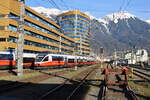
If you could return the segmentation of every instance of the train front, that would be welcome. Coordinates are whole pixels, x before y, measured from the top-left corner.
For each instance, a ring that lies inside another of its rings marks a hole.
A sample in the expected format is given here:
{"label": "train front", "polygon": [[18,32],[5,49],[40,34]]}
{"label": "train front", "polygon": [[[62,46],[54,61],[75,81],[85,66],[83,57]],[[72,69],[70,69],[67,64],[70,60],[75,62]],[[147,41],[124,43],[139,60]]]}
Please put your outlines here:
{"label": "train front", "polygon": [[40,67],[43,59],[47,54],[42,53],[40,54],[39,54],[36,56],[34,66],[35,68]]}

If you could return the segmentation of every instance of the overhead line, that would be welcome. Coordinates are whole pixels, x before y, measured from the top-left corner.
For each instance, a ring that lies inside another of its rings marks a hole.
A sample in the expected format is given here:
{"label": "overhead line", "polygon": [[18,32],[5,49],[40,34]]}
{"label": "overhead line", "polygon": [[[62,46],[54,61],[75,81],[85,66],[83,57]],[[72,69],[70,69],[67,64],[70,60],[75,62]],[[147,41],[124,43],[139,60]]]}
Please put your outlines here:
{"label": "overhead line", "polygon": [[123,0],[122,4],[120,5],[119,12],[122,10],[125,3],[125,0]]}
{"label": "overhead line", "polygon": [[131,0],[130,0],[127,2],[127,4],[124,8],[125,11],[130,4],[131,2]]}
{"label": "overhead line", "polygon": [[65,0],[60,0],[64,5],[66,9],[67,7],[67,10],[69,10],[69,6],[63,1]]}
{"label": "overhead line", "polygon": [[[52,0],[51,1],[55,6],[57,9],[61,10],[57,4]],[[49,0],[49,1],[50,1],[51,0]]]}

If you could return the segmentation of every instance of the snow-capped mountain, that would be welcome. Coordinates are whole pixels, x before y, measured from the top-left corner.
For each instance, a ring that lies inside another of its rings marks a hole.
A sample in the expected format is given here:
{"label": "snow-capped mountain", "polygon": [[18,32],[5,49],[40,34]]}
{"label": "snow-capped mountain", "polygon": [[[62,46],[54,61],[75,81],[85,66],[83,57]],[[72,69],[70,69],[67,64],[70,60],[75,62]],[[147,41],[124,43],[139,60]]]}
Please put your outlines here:
{"label": "snow-capped mountain", "polygon": [[32,9],[45,16],[46,17],[50,18],[51,20],[55,20],[56,16],[62,13],[66,12],[68,11],[64,11],[54,8],[47,8],[43,7],[39,6],[41,7],[31,7]]}
{"label": "snow-capped mountain", "polygon": [[131,14],[130,14],[127,12],[118,12],[114,13],[104,16],[106,17],[101,18],[107,22],[110,21],[114,21],[115,23],[119,20],[133,18],[135,18],[135,16]]}
{"label": "snow-capped mountain", "polygon": [[147,20],[145,21],[149,23],[150,23],[150,19],[149,19]]}
{"label": "snow-capped mountain", "polygon": [[[88,12],[83,12],[90,16],[91,20],[91,35],[91,46],[93,50],[91,51],[97,51],[98,48],[103,47],[105,51],[110,53],[111,55],[114,49],[119,50],[123,50],[135,47],[135,46],[138,48],[148,48],[149,52],[150,50],[150,24],[146,22],[127,12],[118,12],[107,15],[102,18],[97,18],[92,15]],[[52,18],[56,18],[54,17],[62,13],[66,12],[67,11],[63,11],[53,8],[35,7],[31,7],[31,8],[47,17]]]}
{"label": "snow-capped mountain", "polygon": [[[45,16],[49,18],[53,18],[53,16],[57,16],[63,13],[68,12],[66,11],[61,10],[54,8],[47,8],[43,7],[39,6],[41,7],[31,7],[32,9]],[[83,12],[86,14],[91,18],[89,19],[96,19],[96,17],[95,17],[88,12]]]}
{"label": "snow-capped mountain", "polygon": [[[130,48],[135,47],[135,46],[139,48],[145,48],[145,47],[149,49],[150,52],[150,39],[149,41],[150,35],[150,24],[147,23],[147,22],[140,19],[133,15],[126,12],[118,12],[116,13],[115,13],[105,16],[104,17],[97,20],[97,19],[92,20],[91,23],[91,37],[94,39],[91,39],[92,48],[104,47],[106,51],[112,53],[114,49],[120,50],[124,50]],[[97,42],[94,41],[96,40]],[[98,45],[100,46],[97,46]]]}

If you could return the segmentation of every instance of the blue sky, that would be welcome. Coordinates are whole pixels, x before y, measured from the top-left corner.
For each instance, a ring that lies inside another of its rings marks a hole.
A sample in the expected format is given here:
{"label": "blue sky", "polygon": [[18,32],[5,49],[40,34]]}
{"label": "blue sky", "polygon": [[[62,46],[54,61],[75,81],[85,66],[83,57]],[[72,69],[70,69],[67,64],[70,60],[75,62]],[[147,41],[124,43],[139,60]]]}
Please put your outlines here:
{"label": "blue sky", "polygon": [[[50,3],[50,2],[54,1],[61,10],[80,10],[84,12],[89,12],[94,16],[98,18],[100,18],[108,14],[110,14],[114,12],[120,11],[127,11],[132,14],[140,18],[145,20],[149,18],[150,18],[150,0],[26,0],[25,4],[31,7],[35,7],[42,6],[48,8],[56,8],[56,6],[55,5]],[[121,10],[120,9],[121,7]]]}

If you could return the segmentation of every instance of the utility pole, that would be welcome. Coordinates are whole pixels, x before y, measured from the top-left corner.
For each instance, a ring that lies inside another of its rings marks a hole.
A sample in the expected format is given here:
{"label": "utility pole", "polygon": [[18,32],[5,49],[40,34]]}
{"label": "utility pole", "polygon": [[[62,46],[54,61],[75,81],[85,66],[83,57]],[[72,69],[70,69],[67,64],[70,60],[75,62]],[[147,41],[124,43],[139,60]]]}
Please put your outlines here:
{"label": "utility pole", "polygon": [[[61,44],[62,46],[61,40],[62,42],[62,36],[60,35],[64,32],[62,30],[64,29],[61,29],[60,32],[61,32],[59,36],[59,52],[60,54],[62,50],[61,49]],[[60,26],[61,26],[62,18],[63,17],[59,17],[57,21]]]}
{"label": "utility pole", "polygon": [[61,42],[62,38],[60,34],[59,41],[60,41],[59,44],[59,53],[61,53]]}
{"label": "utility pole", "polygon": [[81,33],[80,34],[80,55],[82,55],[82,44]]}
{"label": "utility pole", "polygon": [[17,53],[17,70],[18,68],[17,72],[17,76],[19,76],[23,75],[23,53],[24,39],[24,16],[25,12],[24,5],[24,0],[18,0],[20,3],[20,18],[18,30],[18,39],[17,46],[18,44]]}

